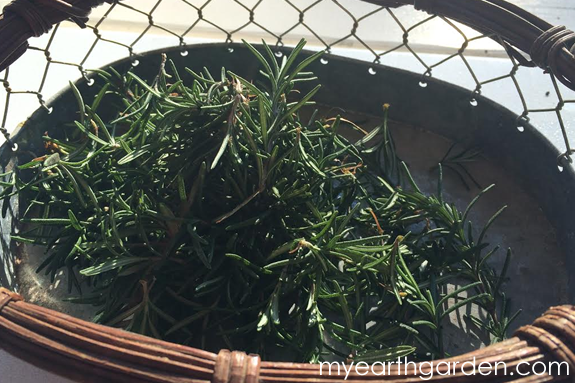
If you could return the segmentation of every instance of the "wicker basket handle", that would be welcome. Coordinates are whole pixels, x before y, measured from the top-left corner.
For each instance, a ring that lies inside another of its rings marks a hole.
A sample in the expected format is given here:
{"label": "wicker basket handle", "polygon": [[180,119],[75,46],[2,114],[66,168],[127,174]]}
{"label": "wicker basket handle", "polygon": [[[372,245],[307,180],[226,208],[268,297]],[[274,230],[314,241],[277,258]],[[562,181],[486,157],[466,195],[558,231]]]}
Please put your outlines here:
{"label": "wicker basket handle", "polygon": [[[467,0],[463,1],[445,0],[362,0],[367,2],[392,8],[409,5],[432,14],[444,16],[462,23],[486,35],[493,35],[495,40],[503,45],[509,55],[515,58],[522,65],[530,67],[538,66],[553,73],[568,88],[575,91],[575,33],[564,26],[554,26],[519,7],[504,0]],[[530,60],[526,59],[518,50],[530,55]]]}
{"label": "wicker basket handle", "polygon": [[105,2],[110,2],[114,0],[14,0],[4,8],[3,13],[0,17],[0,71],[5,69],[19,58],[28,48],[28,39],[32,37],[38,37],[49,31],[55,25],[69,18],[84,29],[91,9]]}

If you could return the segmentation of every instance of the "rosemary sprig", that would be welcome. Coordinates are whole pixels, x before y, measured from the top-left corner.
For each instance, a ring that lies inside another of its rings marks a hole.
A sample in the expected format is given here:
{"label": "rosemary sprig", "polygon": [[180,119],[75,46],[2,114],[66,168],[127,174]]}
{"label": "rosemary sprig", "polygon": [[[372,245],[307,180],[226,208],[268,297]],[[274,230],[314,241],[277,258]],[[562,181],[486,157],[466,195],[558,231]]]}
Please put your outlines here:
{"label": "rosemary sprig", "polygon": [[454,151],[458,145],[457,141],[451,145],[441,160],[440,160],[438,165],[434,166],[431,170],[438,170],[440,164],[443,168],[448,170],[456,176],[467,190],[471,190],[468,180],[478,189],[482,187],[471,173],[467,167],[467,164],[477,161],[482,154],[479,149],[472,147],[463,148],[458,151]]}
{"label": "rosemary sprig", "polygon": [[[150,84],[132,72],[99,71],[103,86],[90,105],[72,84],[80,108],[79,119],[53,136],[44,136],[46,153],[6,175],[2,200],[20,192],[29,206],[20,222],[28,229],[14,240],[46,245],[46,258],[39,270],[52,275],[62,269],[69,270],[70,287],[91,286],[73,301],[99,306],[97,321],[163,339],[213,349],[225,346],[269,355],[281,350],[284,357],[304,361],[321,361],[327,353],[368,361],[393,359],[406,354],[418,359],[444,357],[442,324],[453,311],[463,306],[476,305],[488,312],[490,323],[470,318],[497,340],[503,339],[511,321],[502,289],[506,269],[498,273],[485,262],[496,251],[483,241],[491,220],[476,241],[467,218],[468,210],[462,213],[442,197],[441,175],[437,197],[422,193],[397,155],[387,123],[388,105],[384,107],[383,124],[357,142],[347,140],[341,117],[300,119],[299,110],[310,105],[319,85],[304,95],[295,92],[299,83],[317,80],[305,68],[320,56],[320,52],[298,61],[304,41],[279,63],[265,42],[261,51],[245,43],[262,66],[260,82],[252,82],[224,69],[217,80],[206,68],[201,74],[188,70],[195,81],[185,85],[173,63],[164,57],[158,75]],[[104,122],[98,112],[105,106],[115,117]],[[447,285],[463,281],[467,284],[447,295]]]}

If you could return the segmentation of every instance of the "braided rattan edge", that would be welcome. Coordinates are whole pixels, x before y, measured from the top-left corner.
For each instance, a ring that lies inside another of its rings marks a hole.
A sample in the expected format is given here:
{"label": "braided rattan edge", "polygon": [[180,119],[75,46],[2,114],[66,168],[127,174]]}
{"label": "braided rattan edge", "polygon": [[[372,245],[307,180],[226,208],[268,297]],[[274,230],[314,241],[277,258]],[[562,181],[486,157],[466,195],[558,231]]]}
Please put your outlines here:
{"label": "braided rattan edge", "polygon": [[[261,361],[258,355],[247,355],[242,352],[223,350],[217,355],[212,353],[134,334],[118,329],[87,322],[61,313],[22,301],[20,296],[5,289],[0,289],[0,347],[21,358],[58,374],[83,381],[166,382],[196,383],[201,382],[228,383],[287,382],[329,382],[344,381],[344,375],[329,375],[322,371],[319,365]],[[476,364],[502,362],[510,369],[518,368],[521,364],[552,361],[566,362],[573,368],[575,360],[572,349],[575,342],[575,306],[559,306],[550,309],[532,325],[519,329],[515,337],[498,344],[442,361],[435,361],[436,372],[449,367],[448,363],[472,361]],[[353,369],[346,380],[351,382],[370,381],[407,382],[429,373],[430,365],[422,364],[407,368],[392,364],[383,376],[376,366],[364,376]],[[453,381],[460,382],[474,380],[474,376],[465,367],[447,375],[433,374],[432,382]],[[517,375],[515,381],[561,381],[570,377],[562,376],[537,375],[522,376]],[[499,382],[514,380],[494,369],[491,374],[482,376],[484,381]]]}

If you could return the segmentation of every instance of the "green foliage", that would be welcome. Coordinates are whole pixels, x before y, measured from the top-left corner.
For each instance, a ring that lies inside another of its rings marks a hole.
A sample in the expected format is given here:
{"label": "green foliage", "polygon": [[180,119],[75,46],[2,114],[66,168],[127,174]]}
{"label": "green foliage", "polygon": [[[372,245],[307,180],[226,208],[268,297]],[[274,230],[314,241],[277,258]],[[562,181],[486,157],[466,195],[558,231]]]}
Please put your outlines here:
{"label": "green foliage", "polygon": [[[497,339],[504,339],[509,322],[501,286],[506,276],[488,267],[484,231],[475,243],[466,216],[441,197],[441,176],[438,197],[422,194],[396,152],[387,124],[388,105],[384,107],[383,124],[354,144],[345,137],[342,118],[301,120],[299,110],[311,104],[319,85],[306,94],[295,93],[298,83],[315,80],[314,74],[304,71],[320,54],[297,61],[304,41],[279,63],[265,44],[261,51],[245,43],[262,65],[263,86],[224,70],[217,80],[206,70],[201,73],[189,72],[195,80],[190,86],[183,83],[174,65],[164,59],[157,77],[150,84],[132,73],[98,72],[105,84],[89,106],[72,84],[80,109],[80,119],[66,128],[60,138],[45,136],[47,153],[7,175],[1,197],[6,200],[15,193],[23,193],[30,206],[23,220],[27,229],[14,240],[46,246],[46,257],[40,271],[53,275],[62,269],[69,270],[70,287],[91,286],[90,292],[72,300],[101,307],[96,321],[172,341],[213,349],[223,346],[267,355],[281,351],[283,357],[303,361],[319,361],[328,353],[368,361],[385,360],[411,354],[415,358],[444,357],[442,326],[450,313],[461,306],[478,305],[489,314],[489,322],[471,318]],[[98,113],[105,105],[116,113],[113,120],[103,122]],[[447,285],[462,282],[464,286],[447,295]]]}

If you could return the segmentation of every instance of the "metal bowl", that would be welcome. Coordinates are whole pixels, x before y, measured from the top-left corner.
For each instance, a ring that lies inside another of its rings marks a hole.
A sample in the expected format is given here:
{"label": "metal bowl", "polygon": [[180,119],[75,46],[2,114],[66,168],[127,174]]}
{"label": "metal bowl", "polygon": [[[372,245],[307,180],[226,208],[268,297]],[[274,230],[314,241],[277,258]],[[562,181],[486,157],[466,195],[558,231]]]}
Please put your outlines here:
{"label": "metal bowl", "polygon": [[[480,148],[483,154],[481,159],[470,164],[468,169],[483,187],[496,183],[496,188],[482,199],[470,217],[472,221],[483,224],[504,204],[509,208],[491,229],[489,242],[514,249],[514,256],[506,289],[515,308],[522,308],[523,312],[515,326],[530,323],[550,306],[567,302],[575,298],[575,284],[570,282],[570,275],[575,275],[575,258],[569,255],[575,252],[575,216],[570,208],[570,199],[575,196],[575,173],[572,167],[558,169],[556,159],[560,152],[532,126],[505,108],[479,95],[441,81],[421,76],[404,70],[329,55],[326,60],[317,61],[309,67],[318,77],[323,86],[315,98],[325,113],[340,114],[366,128],[372,127],[380,120],[382,103],[390,103],[391,127],[400,155],[410,166],[413,174],[423,190],[434,193],[438,174],[429,169],[440,160],[453,142]],[[34,272],[44,256],[41,249],[11,243],[10,234],[18,228],[19,202],[15,197],[1,221],[1,285],[20,292],[27,301],[90,320],[95,308],[66,303],[62,300],[68,295],[63,273],[52,283],[48,277]],[[137,67],[127,58],[111,65],[120,72],[133,71],[141,77],[150,80],[156,75],[163,52],[180,68],[187,67],[198,70],[205,66],[217,73],[222,66],[247,78],[256,78],[260,64],[243,45],[209,44],[189,47],[187,56],[181,55],[179,48],[151,52],[139,57]],[[14,152],[5,144],[0,150],[0,165],[5,171],[43,151],[42,134],[75,119],[77,115],[76,104],[71,89],[67,88],[49,102],[46,109],[40,107],[13,135],[19,149]],[[476,349],[489,341],[483,335],[463,320],[465,312],[461,310],[451,313],[447,347],[454,354]],[[481,189],[464,187],[459,178],[446,173],[444,184],[447,198],[463,209]],[[97,91],[89,82],[82,80],[76,85],[87,99]],[[494,266],[502,262],[503,253],[493,258]],[[192,78],[182,71],[183,80],[191,83]]]}

